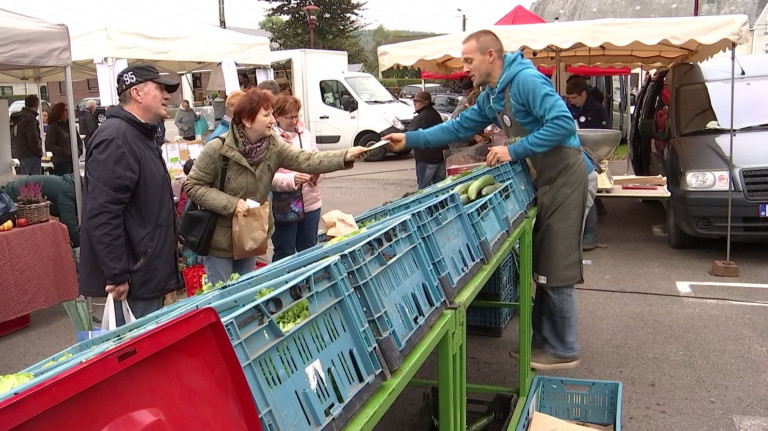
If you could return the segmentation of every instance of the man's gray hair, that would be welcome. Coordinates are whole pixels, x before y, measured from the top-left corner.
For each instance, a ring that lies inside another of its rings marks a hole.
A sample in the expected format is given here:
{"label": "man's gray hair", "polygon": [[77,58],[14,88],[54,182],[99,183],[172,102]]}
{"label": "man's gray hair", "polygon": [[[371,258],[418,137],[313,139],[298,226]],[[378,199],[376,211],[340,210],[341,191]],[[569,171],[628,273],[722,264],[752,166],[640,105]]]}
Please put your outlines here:
{"label": "man's gray hair", "polygon": [[[119,95],[118,100],[120,106],[125,106],[130,103],[132,99],[131,95],[130,87],[129,89]],[[152,84],[151,80],[136,85],[132,88],[137,87],[135,88],[145,89],[148,84]]]}
{"label": "man's gray hair", "polygon": [[91,99],[88,99],[86,103],[86,107],[90,110],[91,110],[95,109],[98,105],[98,104],[95,100]]}

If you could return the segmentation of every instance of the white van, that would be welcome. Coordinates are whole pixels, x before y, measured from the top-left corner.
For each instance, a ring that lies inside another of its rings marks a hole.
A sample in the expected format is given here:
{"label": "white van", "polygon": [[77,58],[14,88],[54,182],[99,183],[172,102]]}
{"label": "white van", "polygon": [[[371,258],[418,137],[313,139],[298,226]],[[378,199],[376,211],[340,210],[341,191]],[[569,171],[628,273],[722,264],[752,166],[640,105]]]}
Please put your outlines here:
{"label": "white van", "polygon": [[[271,65],[274,78],[283,88],[287,88],[302,101],[302,114],[304,123],[314,135],[320,150],[331,150],[347,148],[354,146],[369,146],[377,142],[384,134],[405,129],[413,118],[413,108],[392,96],[373,75],[348,71],[346,51],[303,50],[272,51]],[[370,161],[382,160],[387,154],[386,146],[370,152],[366,158]]]}

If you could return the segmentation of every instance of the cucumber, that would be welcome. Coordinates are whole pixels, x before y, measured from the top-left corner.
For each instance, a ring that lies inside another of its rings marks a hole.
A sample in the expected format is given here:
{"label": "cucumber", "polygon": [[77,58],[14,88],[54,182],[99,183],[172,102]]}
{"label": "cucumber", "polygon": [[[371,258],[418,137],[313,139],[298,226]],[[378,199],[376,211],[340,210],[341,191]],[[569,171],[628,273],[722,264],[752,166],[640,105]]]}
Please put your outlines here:
{"label": "cucumber", "polygon": [[493,185],[495,181],[493,175],[484,175],[474,182],[470,186],[467,193],[470,200],[473,201],[477,199],[482,189],[488,186]]}
{"label": "cucumber", "polygon": [[471,202],[467,194],[461,194],[460,197],[461,202],[464,206],[465,205]]}
{"label": "cucumber", "polygon": [[482,197],[485,197],[500,189],[504,185],[499,183],[495,183],[495,184],[485,187],[482,189],[481,194]]}
{"label": "cucumber", "polygon": [[468,189],[471,185],[472,183],[470,182],[466,182],[468,183],[459,184],[452,190],[458,193],[459,195],[466,194]]}

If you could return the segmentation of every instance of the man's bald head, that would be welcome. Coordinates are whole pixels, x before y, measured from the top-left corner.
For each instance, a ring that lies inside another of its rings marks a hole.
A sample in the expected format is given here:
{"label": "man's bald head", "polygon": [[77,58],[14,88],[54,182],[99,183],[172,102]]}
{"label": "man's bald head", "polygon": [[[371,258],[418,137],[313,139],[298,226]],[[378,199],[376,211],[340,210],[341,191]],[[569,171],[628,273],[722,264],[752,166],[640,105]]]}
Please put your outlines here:
{"label": "man's bald head", "polygon": [[498,57],[503,57],[504,53],[503,44],[496,34],[489,30],[481,30],[471,34],[465,38],[462,44],[466,44],[469,42],[474,41],[477,48],[481,53],[485,54],[489,50],[493,50]]}

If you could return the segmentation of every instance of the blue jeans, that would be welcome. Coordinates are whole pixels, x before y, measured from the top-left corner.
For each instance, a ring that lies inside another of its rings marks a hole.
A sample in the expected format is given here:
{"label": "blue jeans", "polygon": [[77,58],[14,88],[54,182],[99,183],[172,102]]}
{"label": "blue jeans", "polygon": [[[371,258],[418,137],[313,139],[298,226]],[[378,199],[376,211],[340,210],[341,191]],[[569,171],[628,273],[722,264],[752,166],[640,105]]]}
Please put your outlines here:
{"label": "blue jeans", "polygon": [[289,223],[275,223],[275,230],[272,239],[274,249],[273,262],[277,261],[284,258],[312,247],[316,245],[318,228],[321,210],[317,209],[306,213],[301,221]]}
{"label": "blue jeans", "polygon": [[420,162],[416,161],[416,171],[418,188],[422,189],[439,182],[446,178],[445,162],[437,163],[430,163]]}
{"label": "blue jeans", "polygon": [[[128,304],[135,318],[138,319],[162,308],[164,295],[159,297],[147,299],[129,298],[128,300]],[[115,300],[115,314],[117,327],[125,325],[125,318],[122,309],[122,301]]]}
{"label": "blue jeans", "polygon": [[21,175],[39,175],[42,173],[41,162],[41,158],[32,156],[34,157],[29,157],[20,159],[20,165],[19,170]]}
{"label": "blue jeans", "polygon": [[254,271],[256,257],[250,257],[236,260],[230,257],[228,258],[212,256],[205,256],[203,259],[208,282],[214,285],[220,281],[226,282],[231,274],[236,273],[242,276],[250,272]]}
{"label": "blue jeans", "polygon": [[579,349],[577,337],[577,322],[575,306],[574,286],[558,287],[549,287],[537,285],[532,313],[532,327],[533,331],[532,344],[533,348],[541,348],[553,355],[563,358],[572,358],[579,356]]}

